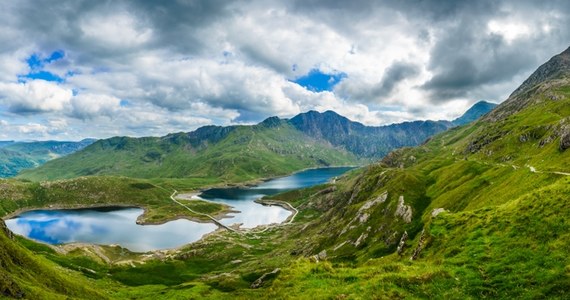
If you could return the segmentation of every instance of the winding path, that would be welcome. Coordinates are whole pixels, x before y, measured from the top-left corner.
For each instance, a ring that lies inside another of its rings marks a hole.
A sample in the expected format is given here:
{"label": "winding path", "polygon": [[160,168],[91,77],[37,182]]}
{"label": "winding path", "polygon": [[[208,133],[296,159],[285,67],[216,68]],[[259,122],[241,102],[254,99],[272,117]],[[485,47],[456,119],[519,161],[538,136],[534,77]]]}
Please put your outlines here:
{"label": "winding path", "polygon": [[176,199],[175,197],[178,192],[175,189],[173,193],[169,198],[177,204],[182,206],[186,209],[194,214],[204,216],[208,218],[218,226],[220,227],[239,234],[248,233],[262,233],[272,228],[279,227],[285,225],[293,224],[292,223],[299,212],[299,211],[289,203],[283,201],[273,200],[267,200],[263,202],[260,202],[260,204],[265,205],[278,205],[283,207],[288,210],[293,212],[293,215],[289,217],[287,221],[282,223],[277,224],[261,225],[266,227],[259,231],[255,231],[252,229],[235,229],[225,225],[211,215],[195,211],[190,208]]}
{"label": "winding path", "polygon": [[170,197],[174,202],[182,206],[194,214],[200,215],[208,218],[218,226],[222,228],[224,228],[230,231],[241,234],[241,232],[225,225],[220,222],[209,214],[201,213],[193,210],[184,204],[175,199],[175,194],[176,196],[177,192],[175,189],[173,193]]}

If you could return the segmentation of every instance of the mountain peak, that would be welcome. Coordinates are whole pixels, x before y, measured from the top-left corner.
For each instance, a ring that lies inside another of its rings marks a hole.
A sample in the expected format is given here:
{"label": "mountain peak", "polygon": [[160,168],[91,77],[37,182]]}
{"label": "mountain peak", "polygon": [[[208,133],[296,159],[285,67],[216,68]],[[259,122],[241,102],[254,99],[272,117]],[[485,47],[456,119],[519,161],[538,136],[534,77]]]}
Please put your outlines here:
{"label": "mountain peak", "polygon": [[547,62],[540,66],[529,78],[524,81],[522,85],[515,90],[508,98],[512,98],[520,95],[530,90],[535,87],[539,84],[550,80],[557,79],[564,77],[570,77],[570,47],[561,53],[553,57]]}
{"label": "mountain peak", "polygon": [[497,104],[481,100],[469,108],[463,115],[452,121],[454,125],[458,126],[473,122],[481,117],[481,116],[486,114],[495,108]]}
{"label": "mountain peak", "polygon": [[[540,97],[536,97],[537,93],[542,93],[546,91],[554,91],[555,87],[560,86],[568,85],[570,80],[570,47],[559,54],[554,56],[549,60],[543,64],[534,72],[511,94],[507,100],[485,117],[486,121],[496,121],[501,120],[539,101]],[[556,95],[550,95],[549,98],[553,99],[557,99]]]}

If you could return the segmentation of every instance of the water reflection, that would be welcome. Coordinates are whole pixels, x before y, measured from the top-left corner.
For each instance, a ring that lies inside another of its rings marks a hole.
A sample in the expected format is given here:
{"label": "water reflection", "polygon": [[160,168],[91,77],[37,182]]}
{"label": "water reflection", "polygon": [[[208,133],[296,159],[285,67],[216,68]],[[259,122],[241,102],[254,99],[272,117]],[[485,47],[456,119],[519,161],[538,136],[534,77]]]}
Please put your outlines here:
{"label": "water reflection", "polygon": [[230,225],[236,223],[242,223],[244,228],[251,228],[259,225],[284,222],[291,213],[283,208],[276,206],[263,206],[252,201],[267,195],[272,195],[289,190],[307,187],[328,182],[332,178],[340,175],[353,168],[347,167],[337,167],[335,168],[326,168],[312,169],[301,172],[285,177],[270,180],[253,187],[225,188],[217,188],[204,191],[199,197],[207,200],[224,203],[229,205],[241,212],[237,214],[232,214],[232,218],[222,220],[221,222],[226,225]]}
{"label": "water reflection", "polygon": [[159,225],[136,225],[136,218],[144,212],[139,208],[115,208],[110,211],[106,211],[91,209],[69,210],[41,210],[26,212],[13,219],[7,220],[6,224],[15,233],[26,236],[35,240],[51,244],[60,244],[74,242],[79,242],[108,245],[113,244],[118,244],[131,250],[141,252],[153,250],[175,248],[199,240],[203,235],[217,229],[214,224],[197,223],[186,220],[178,220]]}
{"label": "water reflection", "polygon": [[[101,209],[45,210],[30,211],[21,214],[17,217],[6,221],[9,228],[16,233],[43,242],[51,244],[61,244],[73,242],[78,242],[109,245],[118,244],[133,251],[141,252],[154,250],[174,248],[199,240],[204,234],[214,231],[217,227],[213,224],[196,223],[186,220],[178,220],[159,225],[136,225],[136,218],[144,212],[139,208],[105,208]],[[273,195],[284,191],[306,187],[324,183],[336,176],[343,174],[352,168],[320,168],[301,172],[293,175],[264,182],[255,187],[212,189],[203,192],[200,197],[207,200],[228,204],[241,213],[232,214],[232,218],[223,219],[221,222],[227,225],[242,223],[242,227],[251,228],[260,225],[283,222],[291,213],[283,208],[276,206],[263,206],[253,201],[267,195]]]}

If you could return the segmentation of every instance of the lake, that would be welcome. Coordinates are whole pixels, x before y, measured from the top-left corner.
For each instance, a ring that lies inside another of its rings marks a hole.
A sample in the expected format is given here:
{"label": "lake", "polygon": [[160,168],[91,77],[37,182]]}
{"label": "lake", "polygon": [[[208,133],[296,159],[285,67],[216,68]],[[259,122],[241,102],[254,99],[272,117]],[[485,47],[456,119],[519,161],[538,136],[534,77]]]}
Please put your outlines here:
{"label": "lake", "polygon": [[[128,208],[111,207],[105,208],[54,210],[35,210],[26,212],[6,221],[7,225],[13,232],[44,243],[53,244],[62,244],[76,242],[107,245],[117,244],[136,252],[142,252],[175,248],[199,240],[202,236],[215,230],[217,226],[210,223],[198,223],[183,219],[172,221],[158,225],[136,225],[136,218],[144,212],[139,208]],[[256,186],[250,187],[219,188],[206,190],[198,196],[206,200],[228,204],[240,212],[231,214],[231,218],[220,220],[223,224],[228,225],[236,223],[243,223],[242,227],[251,228],[260,225],[283,222],[292,213],[278,206],[264,206],[253,201],[267,195],[272,195],[289,190],[313,186],[319,184],[325,183],[334,177],[341,175],[352,168],[346,167],[335,167],[306,170],[289,176],[268,180]]]}

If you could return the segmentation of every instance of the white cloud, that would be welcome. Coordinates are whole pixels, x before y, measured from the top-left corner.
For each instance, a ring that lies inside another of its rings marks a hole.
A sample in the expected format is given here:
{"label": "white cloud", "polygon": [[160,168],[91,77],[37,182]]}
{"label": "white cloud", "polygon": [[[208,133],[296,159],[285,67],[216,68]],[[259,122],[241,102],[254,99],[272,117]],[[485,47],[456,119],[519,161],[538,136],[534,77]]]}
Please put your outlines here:
{"label": "white cloud", "polygon": [[41,136],[45,135],[48,131],[48,127],[44,125],[36,123],[27,123],[29,124],[22,125],[18,125],[17,128],[19,132],[24,134],[31,135],[37,135]]}
{"label": "white cloud", "polygon": [[[307,110],[333,110],[354,120],[373,125],[419,119],[452,119],[480,99],[501,101],[542,62],[566,47],[570,38],[568,4],[539,5],[531,1],[473,1],[460,4],[443,1],[424,1],[415,5],[400,1],[255,1],[241,2],[213,1],[149,1],[93,2],[69,1],[38,4],[24,0],[0,4],[0,115],[9,123],[2,134],[15,137],[32,135],[58,137],[105,137],[111,135],[161,135],[175,131],[188,131],[207,124],[252,123],[273,115],[288,117]],[[66,52],[63,59],[46,64],[43,69],[65,79],[62,83],[33,80],[23,83],[17,82],[18,77],[31,72],[25,60],[35,53],[44,58],[57,49]],[[329,73],[343,72],[347,76],[330,92],[311,92],[290,81],[316,68]],[[129,105],[121,106],[120,99],[125,99]]]}
{"label": "white cloud", "polygon": [[88,94],[80,93],[80,94],[72,98],[71,101],[72,110],[71,115],[74,117],[82,119],[91,119],[96,117],[103,116],[112,117],[120,107],[120,99],[110,96],[104,95]]}
{"label": "white cloud", "polygon": [[134,16],[124,13],[115,13],[107,15],[94,15],[85,19],[80,23],[80,27],[85,39],[97,44],[102,44],[102,46],[113,48],[127,48],[141,45],[149,41],[152,37],[152,30],[142,24]]}
{"label": "white cloud", "polygon": [[56,111],[61,111],[69,105],[72,95],[72,91],[62,87],[55,83],[42,80],[31,80],[31,81],[20,83],[10,83],[0,82],[0,101],[8,106],[12,112],[20,113],[45,112]]}

